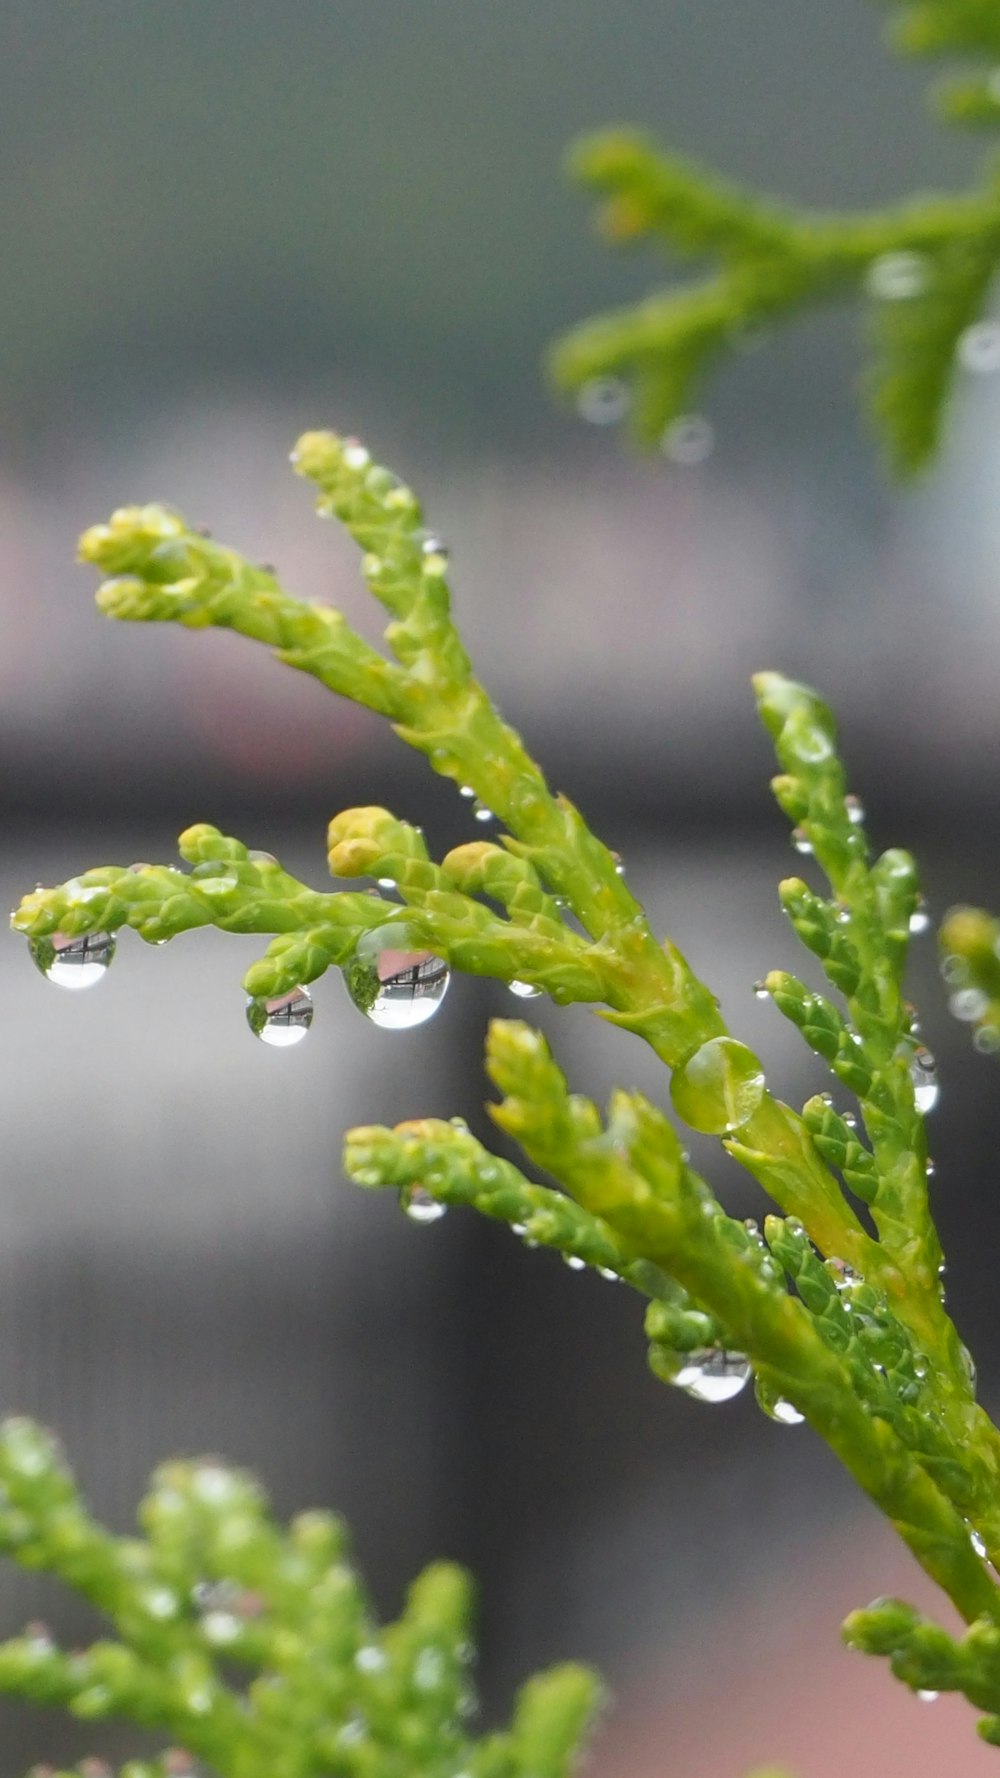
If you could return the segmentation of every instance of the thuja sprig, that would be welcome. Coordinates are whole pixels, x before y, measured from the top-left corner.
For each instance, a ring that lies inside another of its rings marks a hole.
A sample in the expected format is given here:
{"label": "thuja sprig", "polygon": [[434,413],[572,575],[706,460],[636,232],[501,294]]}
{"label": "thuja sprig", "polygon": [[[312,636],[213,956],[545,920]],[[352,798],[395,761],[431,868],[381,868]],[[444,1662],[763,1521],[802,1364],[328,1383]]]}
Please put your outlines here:
{"label": "thuja sprig", "polygon": [[[264,1494],[251,1478],[212,1459],[166,1465],[158,1472],[139,1515],[143,1536],[116,1538],[92,1521],[50,1435],[27,1420],[0,1423],[0,1552],[21,1565],[54,1574],[98,1608],[113,1631],[82,1649],[63,1651],[42,1624],[0,1644],[0,1690],[36,1703],[62,1706],[86,1723],[119,1717],[168,1736],[178,1747],[159,1760],[127,1763],[120,1778],[178,1778],[203,1760],[223,1778],[363,1778],[382,1770],[416,1778],[564,1778],[599,1702],[599,1685],[588,1669],[567,1664],[535,1677],[520,1692],[510,1728],[475,1741],[468,1726],[477,1709],[471,1674],[471,1588],[463,1570],[441,1562],[415,1580],[399,1620],[379,1627],[348,1555],[345,1528],[331,1513],[301,1513],[285,1530],[273,1520]],[[79,1778],[94,1778],[100,1762],[83,1762]]]}
{"label": "thuja sprig", "polygon": [[995,1623],[985,1618],[975,1620],[961,1637],[955,1637],[904,1602],[887,1598],[849,1616],[843,1630],[848,1645],[866,1653],[888,1657],[893,1673],[921,1697],[929,1700],[946,1691],[962,1693],[976,1708],[990,1712],[978,1724],[980,1735],[989,1743],[1000,1746],[1000,1631]]}
{"label": "thuja sprig", "polygon": [[320,512],[336,516],[363,551],[363,573],[388,615],[386,657],[354,635],[341,614],[294,600],[276,580],[159,507],[127,508],[84,535],[81,554],[105,573],[100,608],[119,618],[225,625],[272,646],[280,658],[391,717],[399,733],[503,825],[499,842],[469,842],[435,863],[420,830],[378,807],[344,811],[329,827],[329,865],[337,880],[370,879],[370,891],[313,892],[271,858],[202,824],[181,836],[187,871],[158,866],[103,867],[26,897],[13,919],[49,976],[101,971],[123,926],[154,942],[206,925],[274,936],[245,978],[252,1029],[290,1040],[306,1028],[305,985],[339,966],[356,1004],[379,1024],[411,1024],[388,1004],[395,994],[432,1012],[445,991],[447,966],[508,981],[517,991],[594,1004],[607,1020],[642,1037],[668,1067],[673,1111],[757,1177],[781,1212],[761,1237],[729,1215],[689,1163],[665,1114],[638,1093],[616,1093],[606,1116],[570,1092],[544,1041],[524,1025],[499,1021],[491,1029],[487,1065],[503,1096],[493,1118],[559,1188],[536,1185],[454,1125],[431,1122],[351,1134],[347,1169],[365,1185],[394,1185],[417,1220],[431,1220],[446,1203],[467,1202],[582,1263],[626,1279],[646,1297],[650,1360],[658,1375],[715,1401],[735,1392],[753,1371],[761,1404],[778,1419],[807,1419],[820,1432],[968,1620],[1000,1617],[1000,1594],[979,1550],[1000,1558],[1000,1436],[975,1401],[971,1371],[939,1290],[940,1252],[928,1205],[924,1115],[935,1089],[901,985],[911,930],[923,921],[913,860],[897,850],[870,859],[859,805],[846,792],[831,713],[814,693],[773,673],[757,677],[758,704],[783,767],[774,791],[830,883],[829,897],[794,878],[781,889],[794,929],[823,966],[833,998],[780,971],[760,985],[861,1103],[862,1126],[820,1094],[800,1113],[771,1093],[759,1058],[726,1028],[715,997],[671,939],[659,939],[607,848],[566,798],[556,794],[475,678],[450,614],[446,549],[424,525],[417,498],[355,442],[311,432],[293,453],[297,468],[318,487]]}
{"label": "thuja sprig", "polygon": [[[929,462],[940,436],[947,399],[959,359],[971,369],[992,367],[999,347],[990,328],[976,324],[1000,260],[1000,186],[995,163],[987,160],[978,189],[966,196],[911,199],[893,210],[850,214],[798,209],[740,188],[633,132],[611,131],[587,138],[573,151],[573,175],[600,196],[599,228],[615,244],[651,243],[677,258],[709,263],[709,274],[580,325],[558,343],[551,356],[552,375],[562,389],[585,396],[611,378],[631,393],[631,433],[640,445],[671,444],[671,427],[696,399],[708,371],[721,356],[798,309],[858,296],[869,306],[872,356],[867,395],[889,459],[897,471],[910,474]],[[991,0],[955,6],[952,0],[903,5],[891,0],[893,44],[905,53],[985,58],[987,70],[948,81],[939,94],[941,114],[954,121],[991,126],[1000,124],[1000,30]]]}

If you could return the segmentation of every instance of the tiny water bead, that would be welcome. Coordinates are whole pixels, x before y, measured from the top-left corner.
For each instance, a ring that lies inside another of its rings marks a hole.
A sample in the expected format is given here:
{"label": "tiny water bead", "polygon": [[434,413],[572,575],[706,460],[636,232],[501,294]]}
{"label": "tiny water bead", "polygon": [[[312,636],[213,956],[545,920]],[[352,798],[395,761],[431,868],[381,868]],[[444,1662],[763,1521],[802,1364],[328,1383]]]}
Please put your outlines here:
{"label": "tiny water bead", "polygon": [[510,993],[519,998],[528,999],[540,997],[544,991],[535,985],[518,979],[513,979],[507,985]]}
{"label": "tiny water bead", "polygon": [[796,826],[792,831],[790,838],[793,849],[798,853],[805,856],[813,855],[813,845],[804,827]]}
{"label": "tiny water bead", "polygon": [[627,413],[630,403],[629,391],[621,379],[610,377],[599,377],[591,379],[582,385],[577,398],[577,407],[582,418],[595,425],[610,425],[618,423]]}
{"label": "tiny water bead", "polygon": [[436,533],[426,532],[422,537],[420,546],[422,555],[426,558],[434,556],[439,557],[447,561],[450,554],[449,547],[443,538]]}
{"label": "tiny water bead", "polygon": [[751,1375],[751,1364],[744,1354],[724,1348],[702,1348],[687,1354],[683,1365],[673,1379],[674,1383],[695,1399],[709,1403],[719,1403],[732,1399],[744,1389]]}
{"label": "tiny water bead", "polygon": [[576,1254],[570,1253],[565,1253],[563,1257],[565,1265],[570,1269],[574,1271],[583,1271],[586,1267],[586,1262],[583,1258]]}
{"label": "tiny water bead", "polygon": [[991,374],[1000,371],[1000,323],[993,321],[983,321],[970,326],[960,334],[957,344],[957,355],[959,363],[964,370],[976,375]]}
{"label": "tiny water bead", "polygon": [[424,1024],[437,1013],[449,986],[450,974],[447,964],[433,953],[384,950],[376,963],[378,987],[366,1014],[374,1024],[385,1030],[409,1030]]}
{"label": "tiny water bead", "polygon": [[305,988],[297,987],[282,995],[269,998],[252,997],[247,1001],[246,1015],[249,1028],[261,1041],[272,1047],[294,1047],[305,1038],[313,1022],[314,1006],[311,997]]}
{"label": "tiny water bead", "polygon": [[879,255],[869,266],[865,281],[868,293],[877,300],[886,301],[909,300],[923,293],[928,284],[928,266],[924,255],[913,251],[901,250]]}
{"label": "tiny water bead", "polygon": [[850,823],[857,826],[862,825],[866,819],[864,806],[859,797],[852,793],[848,793],[844,799],[844,806]]}
{"label": "tiny water bead", "polygon": [[970,1543],[976,1555],[982,1559],[985,1559],[987,1554],[987,1547],[985,1541],[981,1535],[975,1528],[970,1531]]}
{"label": "tiny water bead", "polygon": [[667,426],[661,438],[661,450],[669,460],[680,466],[691,467],[703,463],[711,455],[715,441],[714,428],[703,415],[689,414],[680,416]]}
{"label": "tiny water bead", "polygon": [[30,941],[29,950],[35,964],[48,980],[61,987],[74,991],[90,988],[103,979],[115,955],[116,940],[109,932],[99,931],[75,936],[58,932]]}
{"label": "tiny water bead", "polygon": [[401,1209],[410,1220],[421,1225],[430,1225],[439,1221],[445,1216],[447,1206],[439,1201],[423,1186],[411,1186],[401,1189],[399,1200]]}
{"label": "tiny water bead", "polygon": [[940,1694],[937,1690],[925,1688],[921,1688],[916,1691],[916,1697],[922,1702],[929,1703],[937,1700]]}
{"label": "tiny water bead", "polygon": [[704,1134],[723,1135],[738,1129],[751,1118],[763,1099],[766,1080],[760,1061],[747,1047],[730,1037],[720,1036],[703,1043],[672,1076],[670,1086],[671,1099],[679,1115],[694,1129]]}
{"label": "tiny water bead", "polygon": [[481,823],[486,823],[494,820],[495,816],[494,811],[478,798],[473,802],[473,814],[475,819]]}

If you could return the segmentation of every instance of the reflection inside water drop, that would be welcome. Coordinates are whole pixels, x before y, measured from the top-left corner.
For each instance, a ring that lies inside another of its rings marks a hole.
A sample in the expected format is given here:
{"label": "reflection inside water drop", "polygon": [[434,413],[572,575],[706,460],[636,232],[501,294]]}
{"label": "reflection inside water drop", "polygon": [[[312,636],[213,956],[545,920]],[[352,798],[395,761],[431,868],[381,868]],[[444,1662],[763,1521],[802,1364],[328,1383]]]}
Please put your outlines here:
{"label": "reflection inside water drop", "polygon": [[450,974],[447,964],[433,953],[383,950],[377,961],[378,990],[366,1014],[380,1028],[390,1030],[413,1029],[428,1021],[437,1011],[448,989]]}
{"label": "reflection inside water drop", "polygon": [[246,1015],[249,1027],[260,1040],[272,1047],[294,1047],[305,1038],[313,1021],[314,1007],[311,997],[305,988],[299,986],[282,995],[268,998],[251,997],[247,1002]]}
{"label": "reflection inside water drop", "polygon": [[92,987],[104,978],[115,954],[116,942],[112,934],[102,931],[74,936],[56,932],[46,937],[30,941],[29,950],[34,962],[48,980],[61,987],[74,991]]}
{"label": "reflection inside water drop", "polygon": [[543,991],[534,984],[515,979],[507,983],[509,991],[517,997],[527,999],[540,997]]}
{"label": "reflection inside water drop", "polygon": [[940,1093],[934,1058],[930,1051],[923,1047],[918,1047],[913,1053],[909,1063],[909,1070],[913,1086],[915,1108],[925,1115],[936,1106]]}
{"label": "reflection inside water drop", "polygon": [[695,1399],[710,1403],[719,1403],[733,1398],[742,1391],[750,1377],[752,1367],[744,1354],[723,1348],[702,1348],[687,1354],[684,1364],[672,1381]]}

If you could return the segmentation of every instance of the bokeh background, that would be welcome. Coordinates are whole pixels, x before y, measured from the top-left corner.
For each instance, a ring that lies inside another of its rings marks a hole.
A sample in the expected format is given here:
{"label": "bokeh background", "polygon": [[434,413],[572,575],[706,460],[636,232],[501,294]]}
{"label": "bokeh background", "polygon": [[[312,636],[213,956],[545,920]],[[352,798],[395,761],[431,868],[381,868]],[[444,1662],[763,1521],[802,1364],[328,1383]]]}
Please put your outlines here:
{"label": "bokeh background", "polygon": [[[789,854],[747,688],[751,670],[771,664],[819,683],[836,704],[876,840],[919,849],[931,907],[996,896],[999,378],[965,378],[942,464],[918,493],[889,490],[855,412],[856,316],[818,316],[727,367],[705,400],[716,447],[699,465],[632,461],[615,435],[555,406],[539,373],[545,342],[570,322],[662,278],[651,260],[608,253],[559,167],[577,132],[616,121],[637,123],[730,173],[818,205],[870,202],[967,178],[974,146],[925,122],[922,74],[881,55],[879,9],[862,0],[812,8],[782,0],[506,0],[502,7],[460,0],[7,1],[0,24],[0,706],[2,862],[9,898],[91,863],[170,858],[179,827],[207,818],[322,884],[324,822],[336,809],[377,799],[425,825],[437,852],[469,834],[468,811],[379,725],[230,636],[104,625],[73,557],[77,532],[121,502],[162,497],[371,630],[351,546],[315,519],[285,454],[308,424],[355,431],[417,486],[452,547],[458,614],[484,677],[562,786],[625,858],[631,882],[712,983],[788,1098],[815,1090],[820,1078],[750,985],[793,954],[773,894]],[[767,1757],[814,1778],[854,1769],[887,1778],[991,1770],[963,1705],[923,1706],[837,1643],[838,1618],[879,1591],[927,1597],[904,1554],[809,1433],[766,1423],[749,1400],[710,1410],[646,1374],[638,1301],[457,1212],[427,1231],[340,1180],[339,1137],[348,1123],[461,1112],[482,1132],[479,1039],[487,1016],[518,1009],[499,986],[458,980],[429,1028],[399,1037],[366,1026],[335,981],[322,982],[310,1042],[286,1055],[252,1042],[238,984],[254,945],[204,934],[158,952],[127,941],[100,992],[76,998],[49,990],[13,937],[3,946],[0,1399],[57,1427],[98,1510],[126,1527],[149,1468],[172,1452],[216,1451],[257,1468],[283,1513],[323,1502],[348,1513],[379,1609],[391,1612],[415,1567],[438,1553],[468,1561],[482,1582],[483,1695],[492,1718],[533,1665],[574,1655],[600,1663],[616,1695],[591,1768],[603,1778],[733,1778]],[[994,1074],[950,1024],[926,940],[913,983],[942,1076],[936,1189],[955,1315],[981,1357],[983,1398],[996,1397]],[[602,1094],[616,1078],[664,1094],[650,1057],[582,1012],[541,1009],[576,1086]],[[119,1752],[136,1739],[3,1708],[0,1773],[15,1778],[33,1759]],[[72,1638],[83,1622],[44,1584],[3,1577],[2,1628],[41,1614]],[[760,1208],[748,1181],[715,1153],[706,1164],[733,1209]]]}

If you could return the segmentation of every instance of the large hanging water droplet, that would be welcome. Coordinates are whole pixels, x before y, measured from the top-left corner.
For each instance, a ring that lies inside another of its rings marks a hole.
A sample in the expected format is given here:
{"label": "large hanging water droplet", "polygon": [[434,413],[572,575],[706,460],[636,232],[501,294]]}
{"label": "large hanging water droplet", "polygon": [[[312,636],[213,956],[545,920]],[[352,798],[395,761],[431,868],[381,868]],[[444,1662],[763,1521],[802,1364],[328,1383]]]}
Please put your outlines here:
{"label": "large hanging water droplet", "polygon": [[751,1376],[751,1364],[744,1354],[723,1348],[702,1348],[687,1354],[683,1366],[673,1379],[674,1383],[694,1398],[709,1403],[718,1403],[731,1399],[740,1393]]}
{"label": "large hanging water droplet", "polygon": [[436,1199],[426,1188],[419,1186],[411,1186],[401,1190],[399,1200],[401,1209],[409,1219],[421,1225],[430,1225],[440,1220],[445,1215],[447,1206]]}
{"label": "large hanging water droplet", "polygon": [[424,1024],[436,1013],[448,989],[450,974],[447,964],[433,953],[384,950],[377,961],[378,988],[366,1015],[381,1028],[389,1030],[409,1030]]}
{"label": "large hanging water droplet", "polygon": [[765,1087],[765,1076],[759,1060],[747,1047],[730,1037],[720,1036],[703,1043],[672,1076],[670,1086],[671,1099],[678,1113],[693,1129],[706,1134],[722,1135],[738,1129],[750,1119],[761,1103]]}
{"label": "large hanging water droplet", "polygon": [[764,978],[754,982],[753,989],[754,996],[759,1000],[764,1001],[770,999],[770,993]]}
{"label": "large hanging water droplet", "polygon": [[110,933],[99,931],[75,936],[58,932],[29,942],[29,951],[36,965],[48,980],[61,987],[74,991],[90,988],[103,979],[115,955],[116,941]]}
{"label": "large hanging water droplet", "polygon": [[690,414],[680,416],[666,427],[661,440],[661,451],[673,462],[683,467],[696,466],[702,463],[711,455],[715,440],[714,430],[710,422],[702,415]]}
{"label": "large hanging water droplet", "polygon": [[543,990],[535,985],[515,978],[507,984],[509,991],[518,998],[528,999],[542,996]]}
{"label": "large hanging water droplet", "polygon": [[630,400],[628,388],[620,379],[609,377],[597,377],[585,382],[578,393],[577,404],[581,417],[593,424],[602,425],[615,424],[623,418],[628,409]]}
{"label": "large hanging water droplet", "polygon": [[804,827],[796,826],[791,833],[791,843],[795,851],[802,855],[811,855],[813,851],[813,845]]}
{"label": "large hanging water droplet", "polygon": [[870,295],[879,300],[890,301],[911,299],[921,294],[927,286],[928,276],[927,260],[923,254],[905,250],[882,254],[872,261],[866,276],[866,287]]}
{"label": "large hanging water droplet", "polygon": [[246,1014],[249,1027],[261,1041],[273,1047],[293,1047],[305,1038],[313,1021],[314,1007],[311,997],[305,988],[299,986],[282,995],[268,998],[252,997],[247,1001]]}
{"label": "large hanging water droplet", "polygon": [[931,1111],[938,1102],[940,1091],[933,1054],[925,1048],[919,1046],[913,1053],[909,1065],[909,1071],[913,1085],[915,1106],[918,1111],[925,1114]]}

